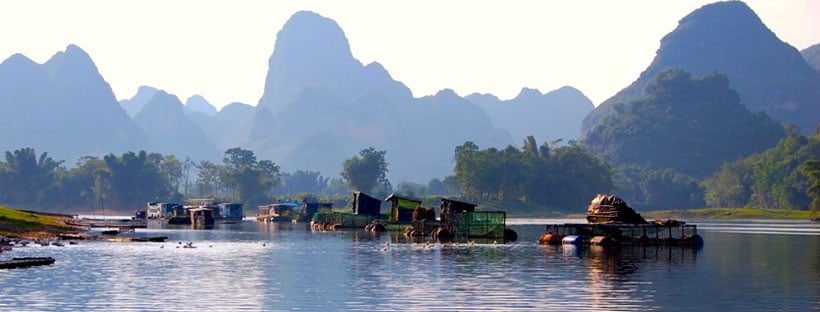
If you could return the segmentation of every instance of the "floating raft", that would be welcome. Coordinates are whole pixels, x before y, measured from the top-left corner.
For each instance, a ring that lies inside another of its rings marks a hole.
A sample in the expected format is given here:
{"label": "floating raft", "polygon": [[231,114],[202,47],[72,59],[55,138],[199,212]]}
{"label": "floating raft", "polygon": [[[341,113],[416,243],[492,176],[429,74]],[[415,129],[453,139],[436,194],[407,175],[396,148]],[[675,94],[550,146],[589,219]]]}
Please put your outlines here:
{"label": "floating raft", "polygon": [[618,224],[614,223],[584,224],[552,224],[546,226],[546,232],[539,240],[540,244],[560,245],[564,244],[577,245],[672,245],[699,246],[703,245],[703,239],[697,233],[696,225],[687,224],[681,221],[669,220],[667,221],[657,221],[653,223],[639,224]]}
{"label": "floating raft", "polygon": [[48,265],[55,263],[55,259],[51,257],[23,257],[21,258],[13,258],[9,260],[0,261],[0,269],[5,269],[24,268],[33,266]]}

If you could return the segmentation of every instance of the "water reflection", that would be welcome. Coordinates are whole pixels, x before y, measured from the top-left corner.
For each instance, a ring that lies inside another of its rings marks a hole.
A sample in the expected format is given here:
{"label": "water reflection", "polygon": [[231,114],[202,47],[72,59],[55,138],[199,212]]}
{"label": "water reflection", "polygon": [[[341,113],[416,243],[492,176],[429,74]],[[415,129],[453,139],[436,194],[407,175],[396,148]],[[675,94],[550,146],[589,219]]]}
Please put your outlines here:
{"label": "water reflection", "polygon": [[[614,249],[538,245],[537,241],[545,226],[536,224],[513,224],[520,240],[509,244],[431,243],[409,239],[398,233],[371,234],[363,231],[313,232],[304,224],[243,222],[238,224],[218,224],[208,231],[166,226],[139,230],[136,235],[169,236],[168,243],[85,242],[65,247],[42,247],[14,250],[15,256],[52,256],[59,260],[54,265],[23,270],[0,271],[0,310],[35,311],[97,309],[139,311],[250,310],[263,311],[298,310],[355,310],[376,311],[413,310],[436,311],[469,310],[609,311],[766,310],[808,310],[817,307],[820,290],[820,235],[799,235],[726,233],[717,228],[700,231],[707,242],[702,250],[685,247],[637,246]],[[178,248],[181,242],[193,242],[197,249]]]}

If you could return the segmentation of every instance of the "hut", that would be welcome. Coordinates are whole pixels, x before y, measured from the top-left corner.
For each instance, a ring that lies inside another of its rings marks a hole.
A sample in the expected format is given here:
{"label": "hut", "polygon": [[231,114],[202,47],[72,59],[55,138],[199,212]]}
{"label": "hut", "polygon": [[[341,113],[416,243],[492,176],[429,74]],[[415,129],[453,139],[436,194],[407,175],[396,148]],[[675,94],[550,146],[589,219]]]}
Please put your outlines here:
{"label": "hut", "polygon": [[303,199],[303,210],[302,212],[305,216],[310,217],[317,213],[322,209],[332,210],[333,203],[327,202],[318,202],[312,199],[307,199]]}
{"label": "hut", "polygon": [[353,191],[353,213],[357,215],[363,215],[378,216],[380,215],[381,205],[382,201],[359,191]]}
{"label": "hut", "polygon": [[391,207],[390,220],[396,222],[411,222],[413,217],[413,212],[421,205],[422,201],[418,199],[406,196],[399,195],[394,193],[388,196],[385,200],[391,203]]}
{"label": "hut", "polygon": [[451,234],[456,238],[506,238],[506,213],[503,211],[474,211],[477,205],[450,199],[441,198],[441,213],[440,215],[442,231],[446,231]]}

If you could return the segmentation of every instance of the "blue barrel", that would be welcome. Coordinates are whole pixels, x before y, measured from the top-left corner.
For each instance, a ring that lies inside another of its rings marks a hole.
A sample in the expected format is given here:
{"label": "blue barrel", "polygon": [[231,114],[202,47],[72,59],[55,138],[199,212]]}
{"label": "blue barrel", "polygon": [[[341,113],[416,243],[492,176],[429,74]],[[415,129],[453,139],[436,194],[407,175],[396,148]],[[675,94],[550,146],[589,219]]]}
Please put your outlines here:
{"label": "blue barrel", "polygon": [[562,244],[575,245],[582,245],[584,244],[584,240],[582,236],[574,235],[566,235],[562,240]]}
{"label": "blue barrel", "polygon": [[703,239],[700,235],[696,234],[691,237],[693,238],[691,238],[696,246],[700,246],[704,245],[704,241]]}

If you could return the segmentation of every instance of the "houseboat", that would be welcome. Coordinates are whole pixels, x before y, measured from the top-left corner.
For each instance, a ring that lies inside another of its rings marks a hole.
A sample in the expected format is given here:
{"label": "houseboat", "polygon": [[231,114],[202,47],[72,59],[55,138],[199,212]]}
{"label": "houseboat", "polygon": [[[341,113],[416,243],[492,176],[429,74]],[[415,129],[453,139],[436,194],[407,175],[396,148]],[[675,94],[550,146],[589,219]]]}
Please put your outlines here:
{"label": "houseboat", "polygon": [[595,245],[608,246],[631,245],[670,245],[701,246],[705,241],[698,235],[696,225],[677,220],[657,220],[649,222],[627,205],[625,201],[612,194],[597,194],[589,204],[586,217],[587,223],[548,224],[546,230],[539,240],[540,244],[561,245]]}
{"label": "houseboat", "polygon": [[243,220],[245,216],[242,203],[219,203],[214,213],[214,216],[217,222],[225,223],[238,222]]}
{"label": "houseboat", "polygon": [[434,236],[441,240],[457,239],[481,239],[492,240],[497,243],[499,240],[506,241],[513,241],[517,240],[517,233],[513,230],[506,227],[506,211],[476,211],[477,205],[461,201],[444,198],[442,198],[440,208],[440,228],[434,230]]}

